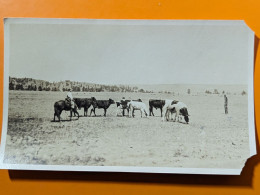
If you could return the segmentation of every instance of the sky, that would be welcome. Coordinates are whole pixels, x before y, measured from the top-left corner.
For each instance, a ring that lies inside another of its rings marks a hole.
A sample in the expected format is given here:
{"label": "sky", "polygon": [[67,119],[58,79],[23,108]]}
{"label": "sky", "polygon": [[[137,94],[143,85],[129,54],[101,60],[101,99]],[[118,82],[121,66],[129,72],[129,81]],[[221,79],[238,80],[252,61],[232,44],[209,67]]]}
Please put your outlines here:
{"label": "sky", "polygon": [[248,50],[251,49],[248,45],[249,29],[244,25],[144,25],[133,24],[129,25],[113,24],[97,24],[93,23],[89,24],[54,24],[38,23],[34,24],[22,23],[11,23],[9,30],[9,75],[12,77],[23,77],[53,81],[59,81],[68,80],[93,83],[106,84],[247,84],[248,80]]}

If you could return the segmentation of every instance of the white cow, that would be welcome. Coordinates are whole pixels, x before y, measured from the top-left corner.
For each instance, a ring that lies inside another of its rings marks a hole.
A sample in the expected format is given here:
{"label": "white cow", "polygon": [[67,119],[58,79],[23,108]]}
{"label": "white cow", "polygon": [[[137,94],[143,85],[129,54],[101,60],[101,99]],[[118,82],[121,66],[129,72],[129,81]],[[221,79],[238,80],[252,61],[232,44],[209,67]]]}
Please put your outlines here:
{"label": "white cow", "polygon": [[145,114],[147,118],[149,118],[148,114],[148,110],[146,105],[144,104],[146,103],[141,102],[131,101],[127,103],[127,107],[129,108],[129,117],[134,117],[134,110],[140,110],[141,114],[141,118],[144,112],[144,114]]}
{"label": "white cow", "polygon": [[171,109],[172,109],[172,105],[174,102],[174,100],[171,100],[167,99],[166,98],[165,103],[162,109],[162,121],[166,120],[164,119],[168,120],[167,115],[168,117],[168,115],[167,111]]}
{"label": "white cow", "polygon": [[165,100],[165,104],[163,108],[162,122],[163,121],[166,119],[168,122],[170,113],[171,115],[175,112],[176,113],[175,117],[173,121],[177,121],[175,120],[177,119],[179,123],[179,119],[180,115],[184,116],[184,118],[187,124],[189,121],[189,116],[186,104],[185,104],[182,102],[170,100]]}

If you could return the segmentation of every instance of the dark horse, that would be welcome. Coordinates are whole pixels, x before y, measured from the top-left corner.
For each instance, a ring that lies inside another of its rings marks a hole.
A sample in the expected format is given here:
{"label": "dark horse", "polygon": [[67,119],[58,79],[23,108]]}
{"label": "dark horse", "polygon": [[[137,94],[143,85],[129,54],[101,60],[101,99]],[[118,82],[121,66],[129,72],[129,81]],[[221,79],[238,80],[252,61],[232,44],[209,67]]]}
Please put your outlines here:
{"label": "dark horse", "polygon": [[54,108],[54,123],[55,121],[55,116],[57,116],[59,122],[60,120],[60,116],[63,110],[68,111],[70,111],[70,119],[71,121],[72,113],[72,112],[76,113],[79,119],[79,113],[77,112],[77,108],[76,103],[73,109],[71,108],[70,104],[68,104],[64,101],[66,100],[61,100],[56,102],[55,101]]}

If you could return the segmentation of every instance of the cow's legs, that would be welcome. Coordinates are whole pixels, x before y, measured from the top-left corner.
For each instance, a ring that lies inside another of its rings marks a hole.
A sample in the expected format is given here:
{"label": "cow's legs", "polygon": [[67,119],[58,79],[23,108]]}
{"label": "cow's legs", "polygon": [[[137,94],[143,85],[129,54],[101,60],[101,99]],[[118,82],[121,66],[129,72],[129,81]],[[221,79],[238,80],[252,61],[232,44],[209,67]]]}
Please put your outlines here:
{"label": "cow's legs", "polygon": [[[178,122],[180,122],[180,118],[179,120],[180,114],[180,112],[177,108],[176,113],[178,112],[177,117]],[[178,110],[178,111],[177,112],[177,110]]]}
{"label": "cow's legs", "polygon": [[162,108],[160,108],[161,114],[161,118],[163,116],[162,113]]}
{"label": "cow's legs", "polygon": [[152,106],[150,106],[149,109],[149,116],[151,116],[152,112]]}
{"label": "cow's legs", "polygon": [[176,109],[176,113],[174,121],[175,123],[176,119],[177,117],[178,119],[178,123],[179,121],[179,109]]}
{"label": "cow's legs", "polygon": [[173,110],[171,110],[171,120],[173,120]]}
{"label": "cow's legs", "polygon": [[144,112],[145,114],[148,119],[148,112],[146,107],[144,110]]}
{"label": "cow's legs", "polygon": [[71,122],[72,114],[72,110],[70,110],[70,120]]}
{"label": "cow's legs", "polygon": [[79,114],[76,108],[73,110],[75,117],[77,114],[78,120],[79,118]]}
{"label": "cow's legs", "polygon": [[86,109],[86,116],[88,116],[88,110],[90,109],[91,110],[90,106],[89,108],[88,106]]}
{"label": "cow's legs", "polygon": [[170,114],[171,116],[171,110],[167,109],[166,114],[167,117],[166,120],[169,121],[171,120]]}
{"label": "cow's legs", "polygon": [[86,116],[86,108],[84,106],[84,116]]}
{"label": "cow's legs", "polygon": [[134,116],[134,107],[132,110],[132,116],[134,119],[135,114]]}
{"label": "cow's legs", "polygon": [[143,109],[140,109],[141,117],[142,118]]}
{"label": "cow's legs", "polygon": [[166,108],[162,108],[162,115],[161,120],[164,121],[166,116],[167,108],[165,107]]}
{"label": "cow's legs", "polygon": [[104,116],[106,116],[106,109],[104,107]]}
{"label": "cow's legs", "polygon": [[90,113],[90,117],[93,111],[94,115],[95,116],[96,116],[95,112],[95,108],[92,108]]}
{"label": "cow's legs", "polygon": [[95,109],[96,108],[93,108],[94,116],[96,116]]}

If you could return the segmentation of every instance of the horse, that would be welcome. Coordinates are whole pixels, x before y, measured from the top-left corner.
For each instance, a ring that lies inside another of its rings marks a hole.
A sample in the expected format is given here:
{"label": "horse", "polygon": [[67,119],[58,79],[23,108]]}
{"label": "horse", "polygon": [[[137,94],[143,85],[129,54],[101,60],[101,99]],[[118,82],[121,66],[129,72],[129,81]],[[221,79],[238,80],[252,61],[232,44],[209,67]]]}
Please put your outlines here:
{"label": "horse", "polygon": [[131,101],[127,103],[127,107],[129,108],[129,117],[131,117],[131,113],[133,118],[134,116],[134,110],[140,110],[141,114],[141,118],[143,113],[145,114],[147,118],[149,118],[148,114],[148,110],[145,104],[146,103],[134,101]]}
{"label": "horse", "polygon": [[76,104],[74,104],[74,108],[71,108],[70,104],[67,104],[65,100],[61,100],[56,102],[55,101],[54,108],[54,123],[55,121],[55,116],[57,116],[59,123],[60,121],[60,116],[63,110],[68,111],[70,111],[70,119],[71,121],[72,113],[72,112],[76,113],[78,117],[79,120],[79,113],[77,112],[77,108]]}

